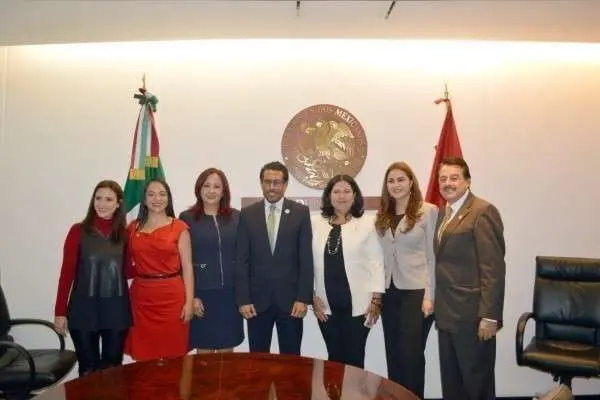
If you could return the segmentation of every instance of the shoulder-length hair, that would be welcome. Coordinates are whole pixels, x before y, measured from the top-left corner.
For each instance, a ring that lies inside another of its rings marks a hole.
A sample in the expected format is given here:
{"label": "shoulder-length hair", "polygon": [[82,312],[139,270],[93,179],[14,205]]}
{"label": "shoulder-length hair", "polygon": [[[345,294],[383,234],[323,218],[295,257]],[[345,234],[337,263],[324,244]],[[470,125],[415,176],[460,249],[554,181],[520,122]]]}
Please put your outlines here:
{"label": "shoulder-length hair", "polygon": [[201,190],[210,175],[215,174],[219,177],[222,183],[222,198],[220,199],[219,208],[217,214],[229,218],[233,212],[230,204],[231,200],[231,196],[229,184],[225,174],[222,170],[212,167],[201,172],[196,181],[194,190],[196,199],[196,203],[188,209],[193,215],[195,219],[198,219],[205,214],[204,205],[201,195]]}
{"label": "shoulder-length hair", "polygon": [[327,184],[323,192],[322,196],[321,215],[326,218],[329,218],[333,216],[335,212],[331,200],[331,193],[336,183],[343,181],[348,182],[354,194],[354,200],[349,212],[352,217],[358,218],[362,216],[364,212],[364,198],[358,185],[352,177],[348,175],[341,174],[333,177]]}
{"label": "shoulder-length hair", "polygon": [[115,194],[118,205],[114,213],[112,220],[111,230],[108,238],[114,243],[118,243],[123,239],[126,227],[126,218],[124,208],[124,195],[123,190],[119,184],[112,180],[101,180],[95,187],[93,191],[85,218],[81,222],[82,229],[87,233],[91,233],[94,226],[94,220],[97,215],[94,205],[95,198],[98,190],[105,188],[110,190]]}
{"label": "shoulder-length hair", "polygon": [[161,178],[153,178],[147,182],[144,188],[142,200],[140,204],[138,213],[136,230],[142,229],[148,219],[149,210],[145,202],[148,189],[151,184],[155,182],[161,184],[167,193],[168,201],[166,209],[166,215],[175,219],[175,215],[173,207],[172,196],[171,191],[169,186],[165,180]]}
{"label": "shoulder-length hair", "polygon": [[378,233],[383,236],[388,228],[391,228],[393,219],[396,214],[396,201],[391,197],[387,188],[387,180],[391,171],[396,170],[400,170],[405,173],[412,184],[405,212],[405,228],[400,232],[406,233],[413,229],[417,221],[421,216],[421,209],[423,202],[423,198],[418,181],[413,171],[407,163],[403,162],[394,162],[388,167],[384,176],[380,200],[380,206],[376,216],[375,226]]}

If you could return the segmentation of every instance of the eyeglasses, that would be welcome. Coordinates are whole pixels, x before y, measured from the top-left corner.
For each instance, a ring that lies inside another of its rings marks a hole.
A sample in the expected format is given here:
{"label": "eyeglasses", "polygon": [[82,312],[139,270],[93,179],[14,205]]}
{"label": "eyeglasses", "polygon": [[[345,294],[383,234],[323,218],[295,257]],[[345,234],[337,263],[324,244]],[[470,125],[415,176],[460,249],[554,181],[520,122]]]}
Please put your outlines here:
{"label": "eyeglasses", "polygon": [[265,179],[261,182],[266,186],[280,186],[284,184],[286,182],[283,180],[275,180]]}

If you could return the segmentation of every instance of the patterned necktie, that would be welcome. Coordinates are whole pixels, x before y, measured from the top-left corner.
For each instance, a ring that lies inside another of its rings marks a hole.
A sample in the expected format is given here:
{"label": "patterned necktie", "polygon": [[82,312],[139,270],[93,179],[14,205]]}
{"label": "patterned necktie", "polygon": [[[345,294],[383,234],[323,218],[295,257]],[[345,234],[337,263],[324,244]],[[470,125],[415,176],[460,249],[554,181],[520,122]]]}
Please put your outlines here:
{"label": "patterned necktie", "polygon": [[448,205],[446,205],[445,212],[443,219],[438,229],[437,237],[438,241],[438,245],[441,242],[442,236],[447,226],[451,219],[452,213],[452,208]]}
{"label": "patterned necktie", "polygon": [[270,247],[272,253],[273,253],[275,246],[275,212],[276,206],[272,203],[269,208],[269,212],[267,220],[267,230]]}

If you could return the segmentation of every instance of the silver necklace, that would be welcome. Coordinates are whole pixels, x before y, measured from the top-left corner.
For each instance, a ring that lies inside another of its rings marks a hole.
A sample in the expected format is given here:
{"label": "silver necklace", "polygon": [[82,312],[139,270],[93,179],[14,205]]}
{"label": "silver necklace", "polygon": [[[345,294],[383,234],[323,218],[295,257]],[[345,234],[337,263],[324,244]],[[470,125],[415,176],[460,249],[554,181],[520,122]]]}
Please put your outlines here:
{"label": "silver necklace", "polygon": [[[327,240],[327,253],[330,255],[334,255],[338,253],[340,248],[341,242],[341,225],[340,227],[340,231],[338,236],[336,240],[335,241],[335,246],[332,246],[332,244],[331,231],[330,233]],[[332,228],[332,232],[333,230],[335,228]]]}

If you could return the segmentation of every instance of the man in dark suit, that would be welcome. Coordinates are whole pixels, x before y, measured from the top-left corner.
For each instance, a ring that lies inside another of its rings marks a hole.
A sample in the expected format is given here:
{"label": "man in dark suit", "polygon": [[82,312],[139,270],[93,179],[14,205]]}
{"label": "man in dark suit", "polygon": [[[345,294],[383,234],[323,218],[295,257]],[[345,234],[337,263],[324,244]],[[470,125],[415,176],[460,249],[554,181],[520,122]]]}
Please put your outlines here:
{"label": "man in dark suit", "polygon": [[452,157],[442,160],[438,174],[440,193],[447,202],[446,211],[440,210],[436,231],[435,243],[436,261],[435,319],[438,332],[442,388],[443,398],[447,400],[495,400],[495,382],[496,334],[502,325],[505,284],[505,246],[502,220],[496,207],[484,200],[473,195],[469,190],[471,178],[468,165],[462,158]]}
{"label": "man in dark suit", "polygon": [[272,162],[264,165],[260,172],[260,179],[264,200],[243,208],[240,215],[237,237],[237,260],[235,270],[235,294],[240,313],[247,321],[250,352],[270,352],[273,328],[276,324],[280,353],[299,355],[303,330],[303,318],[313,297],[313,276],[312,231],[308,207],[284,198],[289,176],[287,168],[281,162]]}

